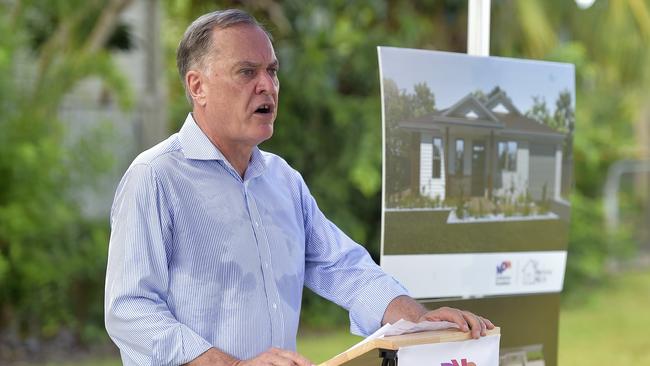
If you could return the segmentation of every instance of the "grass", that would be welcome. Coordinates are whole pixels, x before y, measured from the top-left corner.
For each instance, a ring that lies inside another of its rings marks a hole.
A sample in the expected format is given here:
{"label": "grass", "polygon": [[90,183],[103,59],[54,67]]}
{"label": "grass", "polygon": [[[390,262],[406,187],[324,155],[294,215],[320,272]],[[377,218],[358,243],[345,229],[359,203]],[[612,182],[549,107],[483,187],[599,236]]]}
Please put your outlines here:
{"label": "grass", "polygon": [[348,349],[348,348],[362,340],[363,338],[350,334],[348,329],[344,328],[342,329],[330,330],[326,332],[318,332],[314,331],[304,332],[300,332],[298,338],[297,351],[313,362],[317,364],[321,363]]}
{"label": "grass", "polygon": [[[631,272],[617,276],[601,287],[573,293],[563,304],[560,316],[560,324],[558,365],[588,365],[592,366],[629,365],[650,365],[650,270],[639,272]],[[346,329],[320,334],[305,334],[298,338],[298,350],[308,358],[317,363],[327,360],[356,342],[360,338],[349,335]]]}
{"label": "grass", "polygon": [[[629,365],[650,365],[650,269],[640,272],[631,272],[614,277],[602,286],[594,289],[575,291],[563,304],[560,317],[559,346],[558,365],[588,365],[592,366]],[[332,357],[358,341],[359,337],[350,336],[345,328],[323,334],[310,333],[299,336],[298,350],[314,362],[318,363]]]}
{"label": "grass", "polygon": [[[564,301],[561,312],[559,342],[559,366],[574,365],[607,366],[615,364],[628,365],[650,365],[650,337],[648,333],[650,326],[650,269],[640,272],[630,272],[614,277],[606,284],[594,289],[576,291]],[[308,331],[301,332],[298,339],[298,351],[317,364],[332,357],[358,342],[360,338],[349,334],[346,328],[324,332]],[[122,364],[117,359],[96,359],[73,363],[47,363],[46,366],[117,366]]]}
{"label": "grass", "polygon": [[603,287],[591,293],[584,294],[576,293],[568,300],[562,310],[560,319],[559,358],[559,365],[650,365],[650,270],[627,273],[612,280]]}

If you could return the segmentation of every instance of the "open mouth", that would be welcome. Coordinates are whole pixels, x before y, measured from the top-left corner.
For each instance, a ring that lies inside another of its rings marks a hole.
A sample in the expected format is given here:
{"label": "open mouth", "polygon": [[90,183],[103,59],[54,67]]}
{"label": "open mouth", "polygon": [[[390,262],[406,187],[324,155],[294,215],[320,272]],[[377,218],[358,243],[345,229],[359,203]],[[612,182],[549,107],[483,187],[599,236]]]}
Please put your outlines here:
{"label": "open mouth", "polygon": [[255,113],[264,114],[268,114],[272,112],[272,106],[269,104],[264,104],[260,106],[255,110]]}

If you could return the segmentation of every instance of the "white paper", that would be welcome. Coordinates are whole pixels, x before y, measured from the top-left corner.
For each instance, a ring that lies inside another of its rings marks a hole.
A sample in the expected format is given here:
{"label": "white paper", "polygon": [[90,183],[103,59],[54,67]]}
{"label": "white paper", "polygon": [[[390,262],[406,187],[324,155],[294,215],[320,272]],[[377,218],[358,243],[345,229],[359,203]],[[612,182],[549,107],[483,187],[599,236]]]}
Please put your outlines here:
{"label": "white paper", "polygon": [[415,323],[402,319],[401,319],[386,329],[383,335],[386,336],[392,336],[428,331],[439,330],[453,328],[459,328],[455,323],[444,321],[438,321],[434,322],[430,321],[426,321]]}
{"label": "white paper", "polygon": [[439,330],[459,327],[454,323],[443,321],[435,321],[437,322],[426,321],[415,323],[402,319],[401,319],[393,324],[388,323],[380,328],[372,334],[348,349],[344,353],[350,350],[358,347],[374,339],[390,336],[428,331]]}
{"label": "white paper", "polygon": [[431,344],[403,347],[398,350],[399,366],[420,366],[424,365],[447,366],[499,366],[499,347],[500,335],[494,335],[462,341],[437,343]]}

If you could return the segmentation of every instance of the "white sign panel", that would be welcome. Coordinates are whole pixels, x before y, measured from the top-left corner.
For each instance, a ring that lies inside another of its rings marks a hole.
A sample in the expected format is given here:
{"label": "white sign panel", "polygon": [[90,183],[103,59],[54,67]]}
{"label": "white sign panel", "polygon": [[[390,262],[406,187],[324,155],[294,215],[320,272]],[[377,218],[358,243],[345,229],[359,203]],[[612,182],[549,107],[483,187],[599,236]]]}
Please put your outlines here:
{"label": "white sign panel", "polygon": [[550,251],[548,252],[520,252],[414,255],[386,255],[382,257],[382,268],[401,282],[415,298],[478,297],[493,295],[503,295],[559,292],[562,290],[566,260],[566,251]]}
{"label": "white sign panel", "polygon": [[398,352],[399,366],[499,366],[499,347],[500,335],[493,335],[474,340],[475,339],[459,342],[451,342],[403,347]]}

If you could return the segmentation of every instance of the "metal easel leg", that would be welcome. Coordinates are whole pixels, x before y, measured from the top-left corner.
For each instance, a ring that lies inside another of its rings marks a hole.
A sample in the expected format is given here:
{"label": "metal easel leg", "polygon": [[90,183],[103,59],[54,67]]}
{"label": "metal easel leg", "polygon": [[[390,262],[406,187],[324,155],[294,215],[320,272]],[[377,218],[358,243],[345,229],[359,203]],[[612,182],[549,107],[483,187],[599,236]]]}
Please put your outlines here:
{"label": "metal easel leg", "polygon": [[397,351],[395,350],[379,349],[380,358],[382,358],[382,366],[397,366]]}

